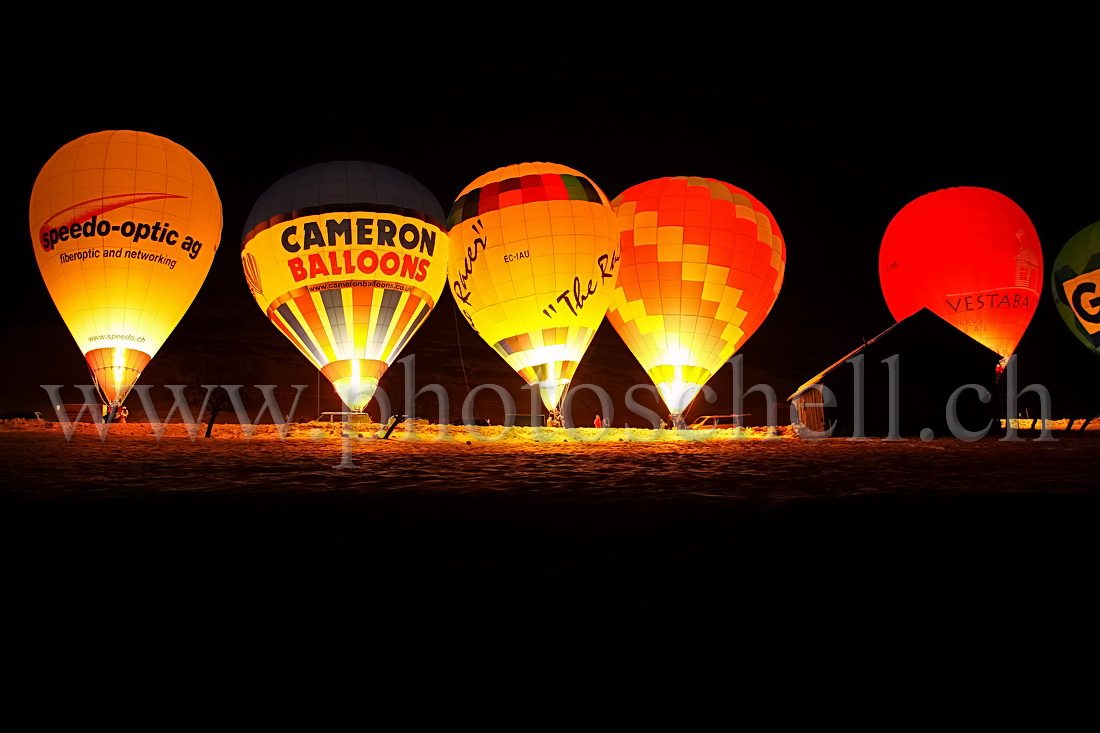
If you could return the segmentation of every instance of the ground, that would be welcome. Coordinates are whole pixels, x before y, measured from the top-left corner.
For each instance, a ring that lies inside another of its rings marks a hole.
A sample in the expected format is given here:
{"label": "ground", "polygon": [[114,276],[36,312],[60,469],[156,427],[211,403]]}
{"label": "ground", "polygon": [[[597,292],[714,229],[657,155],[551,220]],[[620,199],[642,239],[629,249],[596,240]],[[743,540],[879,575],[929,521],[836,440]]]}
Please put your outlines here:
{"label": "ground", "polygon": [[[416,440],[342,439],[338,428],[296,425],[284,439],[266,427],[249,440],[238,435],[190,440],[179,425],[157,440],[147,424],[113,425],[103,441],[89,425],[66,439],[59,427],[9,423],[0,432],[0,476],[4,477],[0,521],[8,602],[25,624],[109,622],[125,635],[155,616],[221,636],[242,623],[283,633],[304,622],[360,629],[411,624],[421,630],[444,623],[456,633],[548,632],[564,623],[610,624],[619,631],[677,625],[772,629],[781,623],[800,637],[822,633],[870,643],[880,633],[991,637],[1012,628],[1064,633],[1086,607],[1098,551],[1100,431],[1052,432],[1053,442],[1023,430],[1019,440],[806,441],[795,437],[697,440],[628,440],[622,429],[599,441],[514,438],[510,441],[440,440],[430,427]],[[576,437],[596,437],[590,427]]]}

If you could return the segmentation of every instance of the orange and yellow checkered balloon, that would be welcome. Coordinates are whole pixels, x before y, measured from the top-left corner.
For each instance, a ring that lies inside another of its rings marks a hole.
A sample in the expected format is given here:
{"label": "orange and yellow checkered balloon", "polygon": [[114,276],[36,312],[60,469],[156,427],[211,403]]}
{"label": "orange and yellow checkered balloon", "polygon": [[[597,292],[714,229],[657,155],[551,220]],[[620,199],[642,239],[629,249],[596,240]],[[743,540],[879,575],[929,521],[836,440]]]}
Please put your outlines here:
{"label": "orange and yellow checkered balloon", "polygon": [[687,408],[705,383],[753,334],[771,310],[782,285],[786,257],[784,241],[773,215],[752,194],[715,179],[682,176],[654,179],[629,188],[613,200],[621,231],[622,256],[619,279],[607,318],[650,376],[675,420]]}

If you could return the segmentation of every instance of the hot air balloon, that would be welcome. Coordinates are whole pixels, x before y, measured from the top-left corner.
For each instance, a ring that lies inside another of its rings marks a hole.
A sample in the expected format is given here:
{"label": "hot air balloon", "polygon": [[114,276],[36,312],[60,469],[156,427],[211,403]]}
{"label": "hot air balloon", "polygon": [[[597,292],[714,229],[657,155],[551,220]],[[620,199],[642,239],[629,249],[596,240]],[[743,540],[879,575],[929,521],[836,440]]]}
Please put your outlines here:
{"label": "hot air balloon", "polygon": [[332,384],[337,394],[352,411],[362,412],[375,394],[380,378],[430,314],[446,283],[449,246],[440,204],[428,189],[408,174],[385,165],[356,161],[335,161],[308,166],[281,178],[259,197],[247,219],[242,242],[242,266],[251,293],[271,321]]}
{"label": "hot air balloon", "polygon": [[990,189],[958,186],[923,195],[908,204],[890,221],[880,247],[879,271],[882,290],[893,317],[899,321],[925,307],[1003,357],[1002,364],[1011,356],[1034,314],[1039,300],[1043,268],[1042,254],[1036,230],[1025,212],[1009,198]]}
{"label": "hot air balloon", "polygon": [[707,178],[680,176],[659,178],[630,187],[613,200],[623,238],[621,269],[608,319],[654,383],[669,410],[674,427],[685,428],[683,414],[708,380],[754,333],[771,310],[783,282],[786,255],[783,237],[771,212],[752,195],[725,182]]}
{"label": "hot air balloon", "polygon": [[536,385],[553,422],[561,424],[559,407],[577,367],[607,312],[619,260],[618,230],[614,213],[606,196],[591,180],[572,168],[544,161],[506,166],[480,176],[462,190],[453,205],[449,220],[451,237],[450,284],[458,308],[470,325],[530,385]]}
{"label": "hot air balloon", "polygon": [[1095,354],[1100,355],[1100,221],[1080,231],[1066,243],[1056,258],[1052,268],[1051,287],[1058,312],[1074,335]]}
{"label": "hot air balloon", "polygon": [[30,227],[38,265],[54,302],[84,355],[102,399],[108,404],[120,404],[191,304],[206,277],[220,242],[223,209],[214,183],[205,166],[185,148],[168,139],[146,132],[114,130],[88,134],[65,145],[48,160],[35,181],[30,202]]}

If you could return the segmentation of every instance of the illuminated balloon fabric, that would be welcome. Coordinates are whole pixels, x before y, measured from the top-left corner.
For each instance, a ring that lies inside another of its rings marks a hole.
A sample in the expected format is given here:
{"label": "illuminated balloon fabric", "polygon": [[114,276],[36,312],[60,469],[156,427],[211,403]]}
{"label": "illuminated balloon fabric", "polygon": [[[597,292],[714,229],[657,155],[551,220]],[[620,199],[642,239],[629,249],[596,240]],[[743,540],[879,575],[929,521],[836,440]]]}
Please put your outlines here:
{"label": "illuminated balloon fabric", "polygon": [[208,170],[188,150],[168,139],[145,132],[114,130],[88,134],[65,145],[48,160],[35,181],[30,202],[30,225],[38,265],[51,296],[87,362],[100,393],[107,402],[121,402],[187,310],[206,277],[221,239],[222,213],[220,199]]}
{"label": "illuminated balloon fabric", "polygon": [[1043,264],[1039,240],[1033,225],[1024,211],[1008,197],[986,188],[960,187],[931,192],[907,204],[889,223],[880,247],[879,268],[882,291],[893,317],[899,321],[926,307],[1006,359],[1014,352],[1037,307],[1042,282]]}
{"label": "illuminated balloon fabric", "polygon": [[1074,335],[1094,353],[1100,355],[1100,222],[1096,222],[1077,233],[1066,243],[1056,258],[1052,267],[1051,286],[1057,310]]}
{"label": "illuminated balloon fabric", "polygon": [[654,179],[629,188],[613,200],[623,238],[621,269],[608,319],[653,381],[673,416],[683,412],[714,373],[746,342],[770,312],[783,282],[786,255],[783,237],[771,212],[752,195],[729,184],[713,179],[683,176]]}
{"label": "illuminated balloon fabric", "polygon": [[374,395],[380,378],[425,320],[446,285],[448,244],[440,203],[422,184],[404,172],[379,164],[356,161],[335,161],[306,167],[281,178],[257,200],[246,222],[242,247],[242,267],[250,290],[271,321],[327,378],[346,405],[361,412]]}
{"label": "illuminated balloon fabric", "polygon": [[605,194],[580,172],[559,164],[533,162],[501,167],[474,180],[456,197],[449,220],[451,238],[450,281],[457,308],[478,333],[530,385],[538,384],[545,407],[554,414],[610,303],[619,254],[618,231],[614,213]]}

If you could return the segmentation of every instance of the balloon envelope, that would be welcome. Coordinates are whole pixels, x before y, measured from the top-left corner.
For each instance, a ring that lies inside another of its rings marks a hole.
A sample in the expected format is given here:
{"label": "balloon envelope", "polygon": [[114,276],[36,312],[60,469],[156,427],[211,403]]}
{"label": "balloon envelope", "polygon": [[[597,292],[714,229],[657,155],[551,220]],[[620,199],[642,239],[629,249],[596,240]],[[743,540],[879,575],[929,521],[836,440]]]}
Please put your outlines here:
{"label": "balloon envelope", "polygon": [[363,411],[375,393],[380,378],[431,312],[446,283],[448,241],[438,200],[412,176],[385,165],[356,161],[335,161],[306,167],[281,178],[257,200],[246,222],[242,247],[242,265],[249,288],[266,315],[328,379],[345,404],[355,411]]}
{"label": "balloon envelope", "polygon": [[619,256],[618,232],[615,215],[606,196],[593,182],[574,169],[552,163],[536,162],[505,166],[481,176],[464,188],[454,203],[449,219],[451,239],[450,284],[459,311],[480,335],[529,385],[538,385],[543,403],[554,414],[608,308]]}
{"label": "balloon envelope", "polygon": [[890,222],[880,246],[879,269],[882,291],[893,317],[899,321],[925,307],[1006,359],[1013,353],[1034,314],[1040,297],[1043,263],[1039,240],[1031,220],[1017,204],[999,192],[977,187],[957,187],[929,193],[907,204]]}
{"label": "balloon envelope", "polygon": [[682,414],[706,382],[754,333],[771,310],[783,282],[786,254],[783,236],[771,212],[752,195],[729,184],[709,178],[677,176],[654,179],[629,188],[612,201],[620,223],[622,247],[620,274],[608,319],[651,378],[674,418]]}
{"label": "balloon envelope", "polygon": [[1100,355],[1100,221],[1081,230],[1065,244],[1053,263],[1051,279],[1051,287],[1057,309],[1067,326],[1080,341],[1094,353]]}
{"label": "balloon envelope", "polygon": [[48,160],[36,179],[30,200],[30,225],[37,261],[50,295],[84,355],[100,393],[107,402],[121,402],[187,310],[206,277],[221,239],[222,213],[220,199],[208,170],[188,150],[168,139],[146,132],[115,130],[88,134],[65,145]]}

